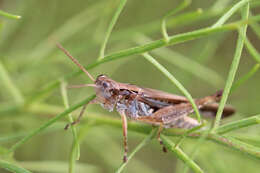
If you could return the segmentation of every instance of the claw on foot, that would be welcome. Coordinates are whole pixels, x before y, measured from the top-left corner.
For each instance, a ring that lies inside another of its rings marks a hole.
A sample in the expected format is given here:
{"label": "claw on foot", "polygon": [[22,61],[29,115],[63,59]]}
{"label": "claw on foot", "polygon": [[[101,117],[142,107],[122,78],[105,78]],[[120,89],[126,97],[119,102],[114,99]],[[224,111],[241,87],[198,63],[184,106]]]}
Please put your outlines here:
{"label": "claw on foot", "polygon": [[167,153],[167,149],[164,145],[163,148],[163,152]]}
{"label": "claw on foot", "polygon": [[125,164],[128,160],[127,156],[125,155],[124,154],[123,161]]}

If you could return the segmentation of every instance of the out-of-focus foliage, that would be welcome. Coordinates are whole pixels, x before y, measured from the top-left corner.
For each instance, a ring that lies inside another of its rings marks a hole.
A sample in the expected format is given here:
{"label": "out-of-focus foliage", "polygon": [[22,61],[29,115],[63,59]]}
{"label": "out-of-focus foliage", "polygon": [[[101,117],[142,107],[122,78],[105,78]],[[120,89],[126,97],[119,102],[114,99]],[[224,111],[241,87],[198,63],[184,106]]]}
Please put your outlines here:
{"label": "out-of-focus foliage", "polygon": [[[202,138],[185,138],[179,149],[164,154],[157,140],[150,141],[151,136],[146,135],[150,126],[144,125],[143,130],[138,124],[130,123],[129,138],[129,151],[138,151],[125,166],[123,171],[128,173],[137,172],[151,173],[162,172],[182,172],[196,163],[203,171],[215,173],[224,172],[259,172],[260,145],[258,125],[260,116],[260,95],[258,91],[260,87],[259,57],[260,31],[259,19],[250,20],[260,12],[260,3],[256,0],[250,1],[249,9],[249,22],[232,23],[242,20],[241,13],[246,12],[247,1],[220,0],[188,1],[184,7],[179,6],[183,1],[133,0],[124,2],[119,0],[100,0],[96,1],[84,0],[71,1],[47,0],[42,1],[28,0],[24,1],[14,0],[0,0],[0,154],[0,172],[34,172],[45,173],[68,172],[70,168],[76,172],[114,172],[121,166],[123,151],[121,128],[116,128],[120,122],[115,118],[120,118],[116,112],[109,113],[97,104],[88,106],[84,119],[72,134],[70,130],[63,130],[68,120],[65,116],[69,113],[61,114],[65,109],[60,86],[61,81],[71,84],[92,83],[86,75],[69,76],[79,69],[55,46],[55,41],[61,42],[64,47],[85,66],[95,63],[98,58],[103,55],[101,50],[105,37],[108,37],[103,61],[89,70],[92,75],[106,74],[117,81],[136,84],[140,86],[158,89],[172,93],[183,95],[181,91],[151,63],[144,58],[137,50],[152,50],[148,52],[173,75],[187,90],[195,98],[201,97],[212,94],[217,90],[224,89],[230,71],[234,56],[239,59],[240,55],[234,55],[238,48],[238,33],[236,27],[243,28],[248,23],[246,38],[240,35],[240,41],[245,43],[231,92],[227,94],[228,98],[227,102],[235,107],[237,111],[233,117],[221,121],[221,125],[226,123],[235,122],[232,126],[221,126],[215,131],[221,134],[230,131],[220,145],[223,136],[214,136],[208,140],[198,140]],[[93,88],[83,88],[67,90],[69,105],[83,105],[83,100],[94,93]],[[161,48],[155,49],[160,44],[128,50],[128,48],[139,46],[168,36],[177,35],[177,38],[170,37],[170,43],[175,45],[168,46],[164,41],[155,42],[162,44]],[[230,9],[236,10],[225,23],[224,27],[218,22],[219,29],[206,28],[213,26],[220,18],[224,19]],[[74,157],[70,152],[78,151],[74,139],[80,144],[80,159],[74,166]],[[2,11],[23,16],[18,20],[14,20],[7,15],[3,15]],[[162,28],[163,18],[167,29],[167,34],[162,34]],[[178,141],[179,137],[167,137],[166,142],[170,139],[174,142]],[[103,63],[107,57],[113,59],[113,55],[116,60]],[[61,118],[50,122],[49,120],[59,114]],[[203,29],[197,34],[187,33],[199,29]],[[194,158],[185,158],[182,152],[191,157],[195,151]],[[174,15],[172,10],[177,8],[181,9]],[[80,111],[75,111],[71,114],[76,117]],[[109,26],[112,31],[109,38],[108,30]],[[28,140],[21,141],[26,135]],[[19,148],[14,146],[20,141]],[[121,14],[118,7],[121,2]],[[185,39],[190,41],[181,44]],[[41,126],[44,128],[33,131]],[[251,126],[242,129],[241,126]],[[110,24],[113,18],[115,23]],[[185,32],[184,36],[178,34]],[[140,143],[140,148],[135,148]],[[246,119],[254,115],[258,116]]]}

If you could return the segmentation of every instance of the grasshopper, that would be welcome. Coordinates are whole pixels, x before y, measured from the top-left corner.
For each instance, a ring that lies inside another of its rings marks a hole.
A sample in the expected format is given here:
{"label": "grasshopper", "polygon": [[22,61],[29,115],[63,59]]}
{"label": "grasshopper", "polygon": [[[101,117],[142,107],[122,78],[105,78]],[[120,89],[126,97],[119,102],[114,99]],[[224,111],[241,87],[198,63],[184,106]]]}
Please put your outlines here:
{"label": "grasshopper", "polygon": [[[188,116],[190,114],[194,112],[194,110],[191,104],[186,97],[176,95],[153,89],[140,87],[135,85],[117,82],[102,74],[95,79],[90,74],[69,52],[58,43],[57,42],[57,47],[63,51],[94,83],[95,84],[83,84],[71,86],[71,88],[94,87],[96,94],[96,98],[90,102],[88,104],[100,104],[105,109],[109,111],[117,110],[121,117],[122,121],[124,152],[123,162],[126,162],[128,149],[127,140],[127,118],[158,126],[160,127],[157,133],[157,139],[163,147],[163,151],[167,152],[160,137],[161,132],[165,128],[180,128],[189,129],[202,125],[198,121]],[[220,100],[222,95],[222,91],[219,91],[212,95],[197,99],[195,99],[195,103],[202,114],[209,116],[215,115],[218,108],[218,103]],[[225,106],[222,116],[226,117],[234,113],[236,111],[230,106]],[[73,123],[66,125],[65,130],[71,125],[77,124],[80,120],[87,106],[87,104],[83,107],[77,119]]]}

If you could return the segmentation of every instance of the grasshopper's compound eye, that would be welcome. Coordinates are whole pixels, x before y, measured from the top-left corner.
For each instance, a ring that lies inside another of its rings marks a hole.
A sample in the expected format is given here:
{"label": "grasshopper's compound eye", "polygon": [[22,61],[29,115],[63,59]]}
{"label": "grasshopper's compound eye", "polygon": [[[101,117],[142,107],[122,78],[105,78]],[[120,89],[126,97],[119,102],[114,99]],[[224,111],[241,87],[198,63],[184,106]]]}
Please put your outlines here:
{"label": "grasshopper's compound eye", "polygon": [[110,86],[109,85],[107,82],[103,82],[102,85],[105,89],[106,88]]}

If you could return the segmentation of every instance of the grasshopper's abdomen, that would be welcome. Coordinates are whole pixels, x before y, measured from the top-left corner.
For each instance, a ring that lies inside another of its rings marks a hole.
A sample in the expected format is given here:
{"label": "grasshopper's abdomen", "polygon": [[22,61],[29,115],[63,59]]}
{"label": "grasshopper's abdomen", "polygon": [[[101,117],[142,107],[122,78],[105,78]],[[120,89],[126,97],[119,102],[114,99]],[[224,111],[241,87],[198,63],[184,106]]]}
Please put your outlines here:
{"label": "grasshopper's abdomen", "polygon": [[138,99],[122,99],[118,101],[116,105],[117,111],[124,111],[125,114],[130,118],[135,119],[142,116],[150,116],[154,113],[154,109],[147,104],[137,100]]}

